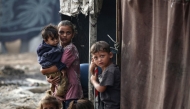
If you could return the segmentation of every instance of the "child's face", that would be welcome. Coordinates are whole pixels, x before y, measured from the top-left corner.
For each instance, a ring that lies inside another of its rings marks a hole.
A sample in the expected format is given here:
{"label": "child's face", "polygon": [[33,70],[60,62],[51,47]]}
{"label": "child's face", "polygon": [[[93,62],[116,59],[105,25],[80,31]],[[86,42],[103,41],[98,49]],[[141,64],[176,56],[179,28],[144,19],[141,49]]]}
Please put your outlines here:
{"label": "child's face", "polygon": [[74,35],[74,34],[71,27],[69,26],[61,26],[58,31],[59,31],[59,35],[61,42],[62,46],[64,46],[64,47],[71,43],[72,39]]}
{"label": "child's face", "polygon": [[110,51],[110,53],[102,51],[98,51],[100,52],[97,52],[93,54],[92,55],[92,59],[94,63],[98,66],[102,68],[103,71],[107,66],[109,66],[111,62],[111,57],[112,59],[113,55]]}
{"label": "child's face", "polygon": [[56,109],[56,106],[50,103],[46,104],[43,104],[43,109]]}
{"label": "child's face", "polygon": [[45,43],[52,46],[57,46],[59,42],[59,39],[54,38],[50,37],[46,40],[45,39]]}

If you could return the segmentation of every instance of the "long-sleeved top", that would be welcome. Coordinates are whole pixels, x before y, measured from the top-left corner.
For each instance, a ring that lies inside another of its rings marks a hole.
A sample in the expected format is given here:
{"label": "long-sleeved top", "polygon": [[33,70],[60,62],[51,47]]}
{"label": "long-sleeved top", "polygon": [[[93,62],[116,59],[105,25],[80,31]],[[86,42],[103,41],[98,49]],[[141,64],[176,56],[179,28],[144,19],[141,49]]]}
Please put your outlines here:
{"label": "long-sleeved top", "polygon": [[59,46],[52,46],[47,44],[43,41],[38,47],[37,50],[38,60],[39,64],[43,67],[41,68],[47,68],[53,65],[56,65],[58,69],[59,70],[63,70],[61,69],[66,68],[65,64],[61,62],[61,58],[63,53],[63,49],[62,47],[58,45]]}

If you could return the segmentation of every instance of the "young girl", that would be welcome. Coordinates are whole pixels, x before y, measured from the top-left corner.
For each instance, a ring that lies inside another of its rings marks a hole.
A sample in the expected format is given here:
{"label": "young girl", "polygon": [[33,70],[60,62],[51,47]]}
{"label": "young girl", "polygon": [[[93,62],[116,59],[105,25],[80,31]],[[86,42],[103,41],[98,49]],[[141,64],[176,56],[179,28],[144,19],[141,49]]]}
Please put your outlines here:
{"label": "young girl", "polygon": [[90,101],[86,99],[80,99],[76,101],[73,101],[70,103],[68,108],[66,109],[94,109],[93,103]]}
{"label": "young girl", "polygon": [[[63,101],[63,109],[67,109],[68,106],[71,101],[76,100],[77,100],[83,97],[82,86],[81,87],[80,76],[80,68],[79,55],[78,51],[76,47],[72,42],[72,38],[74,37],[75,33],[75,27],[70,21],[66,20],[62,21],[58,24],[58,31],[59,37],[61,44],[62,48],[63,46],[64,52],[61,61],[65,63],[67,68],[66,69],[66,74],[68,78],[69,84],[68,83],[68,88],[65,98],[59,97],[56,98],[60,100]],[[41,72],[44,74],[46,74],[57,71],[58,70],[56,66],[52,66],[52,67],[44,69],[41,69]],[[53,79],[52,80],[50,76],[48,79],[47,77],[48,82],[52,83],[53,84],[58,84],[60,80],[59,77],[57,77]]]}
{"label": "young girl", "polygon": [[39,106],[37,109],[61,109],[62,107],[61,102],[60,102],[53,96],[48,94],[47,93],[45,97],[41,99]]}

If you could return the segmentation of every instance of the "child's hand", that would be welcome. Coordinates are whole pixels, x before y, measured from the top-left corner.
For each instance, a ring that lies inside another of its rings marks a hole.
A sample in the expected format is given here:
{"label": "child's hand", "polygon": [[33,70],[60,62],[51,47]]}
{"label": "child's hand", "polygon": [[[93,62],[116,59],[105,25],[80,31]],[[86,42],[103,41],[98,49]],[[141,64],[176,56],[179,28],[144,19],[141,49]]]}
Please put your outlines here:
{"label": "child's hand", "polygon": [[90,65],[90,72],[93,76],[94,74],[95,67],[97,67],[97,65],[93,62],[93,58]]}
{"label": "child's hand", "polygon": [[65,75],[66,77],[66,70],[61,70],[61,72],[64,78]]}
{"label": "child's hand", "polygon": [[95,72],[94,75],[91,75],[91,82],[98,80],[97,79],[97,74]]}
{"label": "child's hand", "polygon": [[50,75],[49,79],[47,76],[46,79],[47,81],[52,84],[57,85],[60,81],[60,77],[58,76],[52,79],[51,80],[52,77]]}

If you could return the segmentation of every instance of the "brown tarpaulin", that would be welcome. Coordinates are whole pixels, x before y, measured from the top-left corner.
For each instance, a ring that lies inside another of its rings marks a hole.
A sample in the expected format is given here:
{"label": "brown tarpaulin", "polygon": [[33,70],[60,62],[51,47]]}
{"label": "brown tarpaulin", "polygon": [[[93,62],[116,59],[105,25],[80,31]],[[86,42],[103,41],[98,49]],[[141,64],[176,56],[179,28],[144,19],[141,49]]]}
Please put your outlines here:
{"label": "brown tarpaulin", "polygon": [[188,0],[180,1],[182,0],[121,0],[121,21],[122,29],[121,62],[122,81],[121,86],[121,109],[190,109],[190,1]]}

